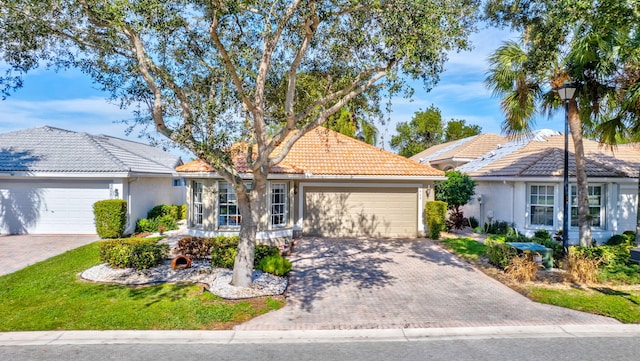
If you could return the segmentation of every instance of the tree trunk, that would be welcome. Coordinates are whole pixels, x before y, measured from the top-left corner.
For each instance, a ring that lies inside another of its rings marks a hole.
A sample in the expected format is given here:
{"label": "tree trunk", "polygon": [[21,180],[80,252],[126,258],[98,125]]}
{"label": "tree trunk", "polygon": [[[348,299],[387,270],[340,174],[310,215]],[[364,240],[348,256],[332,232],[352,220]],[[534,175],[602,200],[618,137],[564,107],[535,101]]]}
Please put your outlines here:
{"label": "tree trunk", "polygon": [[237,254],[234,263],[233,274],[231,284],[238,287],[250,287],[252,280],[253,265],[255,253],[255,249],[257,228],[257,224],[252,216],[253,212],[251,211],[252,205],[249,194],[238,192],[237,187],[236,188],[237,199],[241,217],[241,223],[239,235],[240,239],[238,245]]}
{"label": "tree trunk", "polygon": [[[574,153],[577,188],[578,206],[579,243],[582,246],[591,246],[592,240],[590,222],[588,191],[588,181],[586,171],[583,140],[582,133],[583,129],[578,111],[576,100],[569,100],[569,124],[574,145]],[[570,211],[565,216],[570,217]]]}
{"label": "tree trunk", "polygon": [[241,223],[239,235],[240,239],[238,245],[237,254],[234,263],[233,275],[231,285],[239,287],[250,287],[252,281],[252,277],[255,254],[256,238],[257,232],[261,230],[266,221],[266,203],[267,183],[266,178],[259,175],[252,180],[253,188],[247,192],[245,187],[237,185],[235,187],[241,218]]}

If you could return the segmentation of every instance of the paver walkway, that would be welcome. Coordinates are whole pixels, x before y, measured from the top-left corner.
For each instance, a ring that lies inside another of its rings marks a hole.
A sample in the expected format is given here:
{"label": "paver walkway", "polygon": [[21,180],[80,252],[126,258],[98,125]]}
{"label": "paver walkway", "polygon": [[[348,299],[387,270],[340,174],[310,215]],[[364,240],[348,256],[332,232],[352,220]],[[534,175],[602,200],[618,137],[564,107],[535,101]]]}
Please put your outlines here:
{"label": "paver walkway", "polygon": [[6,235],[0,237],[0,275],[12,273],[27,266],[44,260],[67,251],[95,241],[100,238],[96,235]]}
{"label": "paver walkway", "polygon": [[429,241],[364,240],[320,239],[304,238],[297,241],[292,258],[294,270],[290,276],[290,285],[287,292],[287,305],[281,309],[258,317],[235,327],[238,330],[348,329],[501,326],[553,325],[568,324],[619,324],[613,319],[533,302],[476,269]]}

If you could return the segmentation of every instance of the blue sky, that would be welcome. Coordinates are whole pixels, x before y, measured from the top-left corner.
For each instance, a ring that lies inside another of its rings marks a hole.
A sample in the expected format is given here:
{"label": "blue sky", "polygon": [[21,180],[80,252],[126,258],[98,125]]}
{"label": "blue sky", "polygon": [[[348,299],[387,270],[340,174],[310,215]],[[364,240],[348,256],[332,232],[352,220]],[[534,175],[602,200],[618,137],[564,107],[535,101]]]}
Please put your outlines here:
{"label": "blue sky", "polygon": [[[70,71],[57,73],[44,70],[39,70],[25,77],[24,86],[5,100],[0,102],[0,133],[37,126],[47,125],[70,130],[95,134],[105,134],[145,142],[145,139],[137,138],[136,131],[128,137],[125,133],[126,126],[118,121],[132,118],[132,110],[121,110],[118,106],[107,102],[104,94],[94,88],[89,78],[76,71]],[[481,125],[483,132],[500,133],[503,116],[499,107],[499,102],[483,84],[483,80],[488,67],[487,59],[489,54],[503,42],[514,36],[505,30],[485,29],[472,36],[474,51],[450,54],[449,61],[438,85],[428,93],[418,84],[412,99],[396,98],[392,99],[393,105],[388,124],[380,125],[382,140],[380,146],[389,149],[388,143],[395,130],[396,123],[410,121],[415,112],[427,108],[432,104],[441,110],[443,119],[465,119],[467,123]],[[553,119],[540,119],[536,121],[537,128],[545,128],[563,130],[563,121],[561,115]]]}

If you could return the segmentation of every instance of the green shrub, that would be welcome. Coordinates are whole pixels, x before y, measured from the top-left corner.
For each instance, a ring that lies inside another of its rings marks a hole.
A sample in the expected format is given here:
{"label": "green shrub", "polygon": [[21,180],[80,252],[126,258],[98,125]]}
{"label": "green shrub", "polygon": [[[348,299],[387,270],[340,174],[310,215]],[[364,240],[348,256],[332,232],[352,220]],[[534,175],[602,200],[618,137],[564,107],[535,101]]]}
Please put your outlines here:
{"label": "green shrub", "polygon": [[178,229],[178,226],[176,220],[171,216],[166,215],[155,219],[158,223],[158,231],[160,226],[164,227],[164,230],[173,230]]}
{"label": "green shrub", "polygon": [[564,253],[563,249],[562,244],[555,241],[550,238],[539,238],[533,237],[531,241],[553,250],[552,257],[557,266],[558,261],[564,258]]}
{"label": "green shrub", "polygon": [[[234,263],[237,252],[239,237],[235,236],[231,237],[219,236],[209,240],[211,249],[211,263],[212,267],[227,268],[233,268]],[[254,267],[257,267],[262,260],[267,257],[276,255],[280,255],[280,250],[277,246],[261,245],[256,245],[254,256]]]}
{"label": "green shrub", "polygon": [[445,228],[446,223],[447,207],[447,203],[440,201],[430,201],[426,203],[425,209],[427,225],[430,238],[436,240],[440,238],[440,234]]}
{"label": "green shrub", "polygon": [[235,260],[237,253],[237,247],[220,247],[215,249],[212,253],[211,258],[211,267],[226,268],[233,269]]}
{"label": "green shrub", "polygon": [[551,235],[547,230],[543,229],[535,231],[534,236],[534,238],[538,239],[551,240]]}
{"label": "green shrub", "polygon": [[[153,232],[172,230],[178,229],[177,222],[173,215],[169,214],[165,214],[157,217],[151,218],[147,218],[139,219],[136,223],[136,233]],[[164,206],[167,207],[175,207],[173,206]]]}
{"label": "green shrub", "polygon": [[505,221],[495,221],[491,222],[485,223],[485,233],[492,234],[506,235],[507,234],[511,232],[512,234],[515,230],[512,224],[509,223]]}
{"label": "green shrub", "polygon": [[628,237],[624,235],[613,235],[612,237],[607,240],[603,245],[612,246],[624,244],[627,244],[628,240]]}
{"label": "green shrub", "polygon": [[133,268],[137,270],[147,269],[159,264],[168,256],[169,249],[169,245],[165,243],[158,244],[158,238],[131,238],[127,239],[120,239],[105,241],[100,244],[100,260],[115,268]]}
{"label": "green shrub", "polygon": [[94,218],[96,227],[96,231],[99,236],[104,239],[114,238],[118,238],[123,236],[126,227],[127,219],[127,204],[126,200],[114,199],[106,200],[97,201],[93,206]]}
{"label": "green shrub", "polygon": [[487,246],[486,251],[490,263],[502,269],[504,269],[510,265],[512,258],[518,254],[515,249],[509,245],[504,243],[490,240],[486,240],[485,245]]}
{"label": "green shrub", "polygon": [[474,229],[478,227],[479,225],[479,221],[473,216],[472,216],[468,218],[469,224],[472,229]]}
{"label": "green shrub", "polygon": [[228,268],[233,268],[234,263],[237,252],[239,237],[235,236],[230,237],[224,236],[219,236],[212,238],[211,255],[211,267]]}
{"label": "green shrub", "polygon": [[622,265],[624,264],[615,264],[617,265],[606,266],[603,268],[598,276],[599,281],[604,282],[609,282],[627,284],[640,284],[640,266],[636,264]]}
{"label": "green shrub", "polygon": [[255,250],[254,263],[254,267],[259,265],[260,262],[265,258],[271,256],[280,255],[280,250],[279,248],[275,246],[263,245],[256,245]]}
{"label": "green shrub", "polygon": [[636,242],[636,233],[632,231],[626,231],[619,235],[614,235],[605,242],[604,245],[612,246],[617,245],[622,245],[635,246]]}
{"label": "green shrub", "polygon": [[158,230],[158,226],[159,224],[158,219],[152,219],[142,218],[144,219],[139,219],[136,224],[136,233],[144,233],[157,232]]}
{"label": "green shrub", "polygon": [[179,207],[179,211],[178,220],[185,220],[187,217],[187,204],[183,204],[175,207]]}
{"label": "green shrub", "polygon": [[292,265],[290,261],[283,257],[278,254],[273,255],[269,255],[261,260],[256,268],[267,273],[273,274],[277,276],[283,276],[289,273],[292,269]]}
{"label": "green shrub", "polygon": [[153,219],[167,216],[176,221],[179,219],[179,215],[180,211],[179,206],[167,205],[157,205],[150,210],[147,215],[147,219]]}
{"label": "green shrub", "polygon": [[214,243],[214,239],[210,238],[194,237],[185,237],[178,240],[178,245],[176,249],[178,253],[189,257],[193,259],[202,259],[211,257],[212,249]]}

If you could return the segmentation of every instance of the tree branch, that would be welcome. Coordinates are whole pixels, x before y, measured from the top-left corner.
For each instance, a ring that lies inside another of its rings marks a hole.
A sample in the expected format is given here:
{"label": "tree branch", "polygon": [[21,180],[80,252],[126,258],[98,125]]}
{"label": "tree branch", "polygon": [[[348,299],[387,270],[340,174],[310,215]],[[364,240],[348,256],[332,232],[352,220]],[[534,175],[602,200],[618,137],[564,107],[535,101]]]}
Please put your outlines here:
{"label": "tree branch", "polygon": [[[288,138],[284,142],[280,151],[277,155],[269,159],[268,163],[269,169],[282,161],[286,156],[292,147],[298,139],[308,132],[323,124],[327,121],[328,117],[334,114],[342,107],[352,99],[370,87],[381,78],[385,76],[387,71],[394,64],[392,63],[386,67],[374,72],[370,79],[356,87],[351,87],[352,89],[341,99],[327,109],[323,110],[315,120],[304,125],[298,131]],[[284,140],[285,129],[283,129],[270,141],[268,149],[270,154]]]}
{"label": "tree branch", "polygon": [[301,62],[305,55],[312,38],[317,30],[320,21],[315,11],[315,1],[311,3],[311,10],[313,14],[307,20],[305,24],[305,36],[299,49],[289,69],[288,84],[286,95],[285,104],[286,129],[289,131],[294,129],[296,121],[295,113],[293,108],[294,106],[295,88],[297,80],[297,71]]}
{"label": "tree branch", "polygon": [[[243,83],[239,76],[235,67],[225,47],[218,36],[217,29],[219,22],[217,15],[217,10],[214,10],[213,19],[209,30],[209,34],[215,46],[219,51],[227,70],[230,74],[235,87],[243,103],[252,114],[255,110],[255,106],[246,95],[244,90]],[[220,7],[219,0],[215,3]]]}
{"label": "tree branch", "polygon": [[[264,94],[267,77],[271,63],[272,56],[286,25],[290,21],[301,0],[294,0],[291,4],[282,18],[278,20],[278,25],[273,34],[265,37],[263,52],[260,63],[256,80],[254,100],[256,107],[253,112],[254,129],[256,133],[256,140],[260,150],[266,145],[267,139],[266,125],[264,119]],[[259,165],[262,161],[258,160],[255,164]],[[312,0],[311,2],[312,6],[316,2]],[[265,158],[262,153],[259,158]],[[267,23],[270,20],[266,19]]]}

